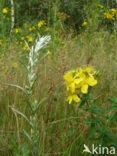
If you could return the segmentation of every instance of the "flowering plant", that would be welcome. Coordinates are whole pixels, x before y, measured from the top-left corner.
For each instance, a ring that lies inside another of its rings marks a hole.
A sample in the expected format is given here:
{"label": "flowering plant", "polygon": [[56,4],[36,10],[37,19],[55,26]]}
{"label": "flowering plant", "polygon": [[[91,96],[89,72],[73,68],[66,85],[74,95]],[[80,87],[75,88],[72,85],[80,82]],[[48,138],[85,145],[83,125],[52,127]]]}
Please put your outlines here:
{"label": "flowering plant", "polygon": [[68,71],[64,76],[65,81],[67,89],[68,96],[67,101],[69,101],[70,104],[72,101],[72,100],[76,102],[80,102],[81,100],[79,96],[78,95],[82,94],[80,93],[85,94],[89,93],[88,92],[88,89],[90,85],[91,87],[96,85],[97,84],[97,80],[94,77],[94,76],[96,72],[92,70],[94,69],[91,67],[87,67],[85,68],[79,68],[75,70]]}

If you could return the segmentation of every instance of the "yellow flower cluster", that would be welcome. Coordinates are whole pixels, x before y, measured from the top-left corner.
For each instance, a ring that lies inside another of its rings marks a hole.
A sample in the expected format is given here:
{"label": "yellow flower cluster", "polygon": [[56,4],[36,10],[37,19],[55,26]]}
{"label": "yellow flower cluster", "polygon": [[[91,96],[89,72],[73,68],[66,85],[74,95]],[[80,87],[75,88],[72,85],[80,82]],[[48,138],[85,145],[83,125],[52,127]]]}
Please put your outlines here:
{"label": "yellow flower cluster", "polygon": [[80,102],[81,99],[80,98],[78,95],[82,93],[85,94],[89,93],[88,92],[88,87],[91,86],[95,86],[97,84],[97,80],[94,78],[94,74],[97,73],[93,71],[93,68],[89,67],[85,67],[87,68],[79,68],[75,70],[68,71],[64,76],[64,77],[66,84],[68,96],[67,101],[69,101],[69,105],[72,101],[79,102]]}
{"label": "yellow flower cluster", "polygon": [[102,9],[103,7],[104,9],[104,6],[100,4],[97,6]]}
{"label": "yellow flower cluster", "polygon": [[86,26],[88,24],[85,20],[82,24],[82,26]]}
{"label": "yellow flower cluster", "polygon": [[22,31],[21,30],[20,28],[16,28],[14,31],[16,34]]}
{"label": "yellow flower cluster", "polygon": [[2,41],[1,39],[0,42],[0,46],[2,42]]}
{"label": "yellow flower cluster", "polygon": [[24,44],[23,50],[27,50],[25,51],[29,50],[26,44]]}
{"label": "yellow flower cluster", "polygon": [[111,8],[113,9],[109,9],[109,11],[104,13],[104,18],[111,20],[114,20],[117,14],[117,9]]}
{"label": "yellow flower cluster", "polygon": [[29,32],[31,32],[35,30],[40,29],[43,25],[45,29],[45,31],[48,31],[48,28],[46,26],[46,22],[43,20],[40,21],[36,24],[32,26],[28,27],[26,23],[25,26],[25,28],[28,29]]}
{"label": "yellow flower cluster", "polygon": [[28,42],[32,42],[33,40],[34,39],[30,36],[26,36],[26,37],[28,40]]}
{"label": "yellow flower cluster", "polygon": [[25,38],[23,37],[21,37],[22,42]]}
{"label": "yellow flower cluster", "polygon": [[36,29],[35,26],[31,26],[33,27],[29,27],[28,29],[30,32]]}
{"label": "yellow flower cluster", "polygon": [[45,21],[43,20],[39,22],[38,23],[37,25],[38,27],[39,30],[43,25],[46,25]]}
{"label": "yellow flower cluster", "polygon": [[3,8],[2,12],[4,13],[2,14],[7,14],[8,12],[8,8]]}
{"label": "yellow flower cluster", "polygon": [[60,18],[63,22],[67,19],[71,17],[66,14],[67,13],[61,12],[57,12],[57,16],[59,20]]}

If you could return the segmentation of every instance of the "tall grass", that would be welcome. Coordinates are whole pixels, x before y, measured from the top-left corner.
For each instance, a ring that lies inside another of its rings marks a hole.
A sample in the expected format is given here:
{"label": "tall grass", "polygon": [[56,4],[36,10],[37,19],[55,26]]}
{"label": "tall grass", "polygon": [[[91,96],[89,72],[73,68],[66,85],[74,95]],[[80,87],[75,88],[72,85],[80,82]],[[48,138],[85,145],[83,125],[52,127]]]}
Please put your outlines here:
{"label": "tall grass", "polygon": [[[40,78],[34,90],[34,95],[38,101],[43,97],[47,97],[47,101],[41,104],[37,114],[37,124],[39,128],[40,136],[39,141],[41,144],[42,153],[61,153],[61,155],[75,155],[78,151],[79,155],[83,149],[83,143],[87,142],[87,143],[91,144],[91,143],[87,135],[88,131],[87,131],[85,122],[83,121],[87,116],[87,114],[84,114],[82,110],[78,109],[78,104],[74,104],[70,105],[65,102],[66,97],[63,78],[63,75],[66,71],[88,63],[93,66],[102,73],[102,75],[97,86],[94,91],[94,94],[92,95],[92,99],[97,99],[101,105],[104,105],[107,109],[110,104],[108,98],[112,96],[116,96],[116,89],[117,89],[115,85],[116,81],[116,49],[116,44],[111,43],[116,43],[116,39],[107,32],[101,32],[92,34],[93,38],[91,40],[89,45],[88,39],[86,33],[83,33],[79,36],[77,41],[72,41],[70,38],[66,40],[66,44],[62,47],[58,48],[55,56],[58,60],[55,66],[51,66],[52,60],[48,59],[41,64],[39,68],[40,74]],[[29,114],[29,109],[26,104],[25,97],[22,92],[17,89],[15,89],[4,86],[6,82],[17,84],[23,86],[26,82],[26,75],[24,70],[21,64],[16,70],[11,68],[6,70],[8,71],[3,70],[1,78],[1,113],[1,140],[3,140],[1,147],[1,153],[5,153],[6,155],[10,155],[13,153],[18,152],[18,147],[23,148],[23,144],[27,142],[22,132],[22,129],[29,131],[29,127],[26,121],[18,115],[12,111],[12,107],[16,108],[28,116]],[[13,46],[8,57],[14,55],[18,56],[18,52],[13,54],[14,48]],[[90,52],[95,49],[95,52],[92,57]],[[4,62],[7,62],[8,58],[5,58]],[[3,139],[5,134],[5,142]]]}

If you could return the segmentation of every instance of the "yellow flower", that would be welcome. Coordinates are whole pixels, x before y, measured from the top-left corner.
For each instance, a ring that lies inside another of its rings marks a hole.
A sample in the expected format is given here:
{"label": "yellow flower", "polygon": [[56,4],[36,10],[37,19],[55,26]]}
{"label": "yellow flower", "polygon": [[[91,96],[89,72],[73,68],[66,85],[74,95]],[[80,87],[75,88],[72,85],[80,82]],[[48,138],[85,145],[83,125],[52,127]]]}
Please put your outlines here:
{"label": "yellow flower", "polygon": [[81,92],[85,94],[89,93],[88,92],[88,86],[89,85],[85,84],[81,87]]}
{"label": "yellow flower", "polygon": [[17,68],[18,68],[18,64],[16,62],[12,62],[12,67]]}
{"label": "yellow flower", "polygon": [[115,15],[117,15],[117,9],[113,8],[108,11]]}
{"label": "yellow flower", "polygon": [[33,30],[31,26],[30,28],[27,29],[30,31],[32,31]]}
{"label": "yellow flower", "polygon": [[97,6],[100,8],[104,8],[104,6],[100,4]]}
{"label": "yellow flower", "polygon": [[48,55],[48,59],[52,58],[51,57],[51,53],[48,49],[47,53]]}
{"label": "yellow flower", "polygon": [[91,67],[86,67],[83,71],[83,72],[87,72],[88,74],[92,72],[93,70],[93,68]]}
{"label": "yellow flower", "polygon": [[38,23],[37,25],[38,27],[39,30],[43,25],[46,25],[45,21],[43,20],[39,22]]}
{"label": "yellow flower", "polygon": [[35,26],[31,26],[33,27],[29,27],[28,29],[30,32],[34,30],[35,30]]}
{"label": "yellow flower", "polygon": [[35,30],[36,29],[35,26],[32,26],[32,29]]}
{"label": "yellow flower", "polygon": [[0,46],[2,42],[2,41],[1,39],[0,42]]}
{"label": "yellow flower", "polygon": [[82,26],[86,26],[88,24],[85,20],[82,24]]}
{"label": "yellow flower", "polygon": [[23,50],[28,50],[28,48],[26,44],[25,44],[23,48]]}
{"label": "yellow flower", "polygon": [[29,42],[32,42],[33,40],[33,38],[29,36],[27,37]]}
{"label": "yellow flower", "polygon": [[73,94],[69,96],[68,95],[67,102],[68,100],[70,105],[72,101],[79,102],[80,102],[80,99],[77,94]]}
{"label": "yellow flower", "polygon": [[66,43],[63,41],[60,43],[63,45]]}
{"label": "yellow flower", "polygon": [[48,50],[47,53],[48,55],[52,53]]}
{"label": "yellow flower", "polygon": [[2,12],[5,14],[9,13],[8,12],[8,8],[3,8]]}
{"label": "yellow flower", "polygon": [[90,86],[95,86],[97,83],[97,79],[96,81],[91,73],[86,79],[86,83]]}
{"label": "yellow flower", "polygon": [[22,30],[18,28],[17,28],[14,30],[16,34],[20,32]]}
{"label": "yellow flower", "polygon": [[72,101],[72,100],[76,102],[79,102],[80,101],[80,97],[79,99],[78,94],[82,94],[80,93],[87,94],[88,92],[88,87],[90,86],[92,87],[96,85],[97,84],[97,80],[94,77],[94,76],[96,72],[92,69],[94,68],[88,67],[84,68],[79,68],[75,70],[72,70],[68,72],[64,75],[65,82],[66,84],[66,88],[69,96],[68,97],[67,102],[68,100],[70,104]]}
{"label": "yellow flower", "polygon": [[104,18],[111,20],[114,20],[116,15],[117,15],[117,10],[115,9],[110,9],[109,11],[104,13]]}
{"label": "yellow flower", "polygon": [[81,91],[83,94],[87,94],[88,92],[88,86],[95,86],[97,83],[97,79],[96,81],[92,75],[89,76],[91,77],[87,77],[84,81],[84,85],[83,83],[81,87]]}
{"label": "yellow flower", "polygon": [[21,37],[21,40],[24,40],[24,37]]}

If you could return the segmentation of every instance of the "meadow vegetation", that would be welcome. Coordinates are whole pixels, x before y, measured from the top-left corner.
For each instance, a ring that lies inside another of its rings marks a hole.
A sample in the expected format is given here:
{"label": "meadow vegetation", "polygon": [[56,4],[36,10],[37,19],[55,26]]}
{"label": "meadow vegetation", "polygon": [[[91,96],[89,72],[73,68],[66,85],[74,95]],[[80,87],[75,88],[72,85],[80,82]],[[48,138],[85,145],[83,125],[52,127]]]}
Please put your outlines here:
{"label": "meadow vegetation", "polygon": [[[37,0],[21,1],[16,0],[14,3],[14,12],[15,18],[13,31],[10,35],[11,25],[11,16],[12,12],[10,2],[4,1],[0,1],[0,156],[59,156],[88,156],[88,153],[82,153],[85,144],[90,148],[93,144],[109,147],[114,146],[117,150],[117,3],[113,0],[111,2],[107,0],[101,2],[101,0],[94,0],[90,1],[86,0],[74,0],[71,2],[67,0],[46,0],[42,2]],[[43,36],[48,37],[42,42],[46,45],[36,48],[36,44],[39,43]]]}

